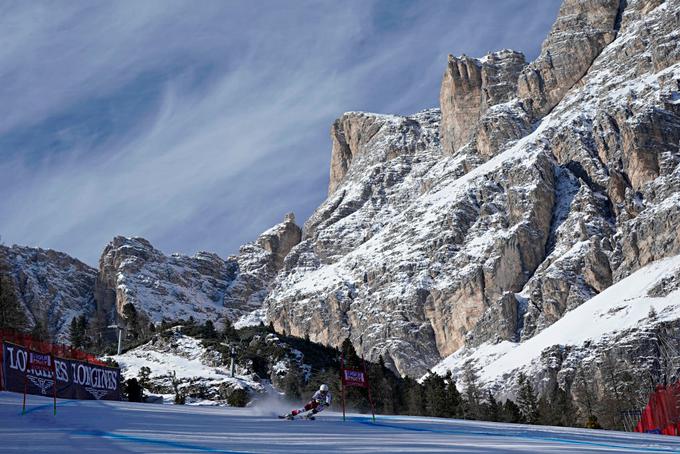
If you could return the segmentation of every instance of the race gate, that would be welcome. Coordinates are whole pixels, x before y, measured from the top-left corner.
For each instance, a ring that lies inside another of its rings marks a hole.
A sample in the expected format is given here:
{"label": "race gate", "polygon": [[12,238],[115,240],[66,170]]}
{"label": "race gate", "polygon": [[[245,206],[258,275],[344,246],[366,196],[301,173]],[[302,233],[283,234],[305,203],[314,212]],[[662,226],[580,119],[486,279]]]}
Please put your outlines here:
{"label": "race gate", "polygon": [[357,387],[366,388],[369,402],[371,406],[373,422],[375,422],[375,411],[373,402],[371,396],[370,387],[364,359],[362,355],[362,370],[356,369],[346,368],[344,364],[344,352],[341,356],[341,377],[342,397],[343,421],[346,421],[345,396],[345,387]]}
{"label": "race gate", "polygon": [[25,361],[24,376],[24,388],[22,414],[25,414],[26,408],[26,398],[28,391],[28,384],[29,380],[36,386],[41,389],[42,394],[46,394],[46,390],[51,386],[53,399],[53,413],[56,417],[56,399],[57,395],[56,388],[56,374],[55,363],[52,354],[44,354],[31,351],[27,351],[27,361]]}

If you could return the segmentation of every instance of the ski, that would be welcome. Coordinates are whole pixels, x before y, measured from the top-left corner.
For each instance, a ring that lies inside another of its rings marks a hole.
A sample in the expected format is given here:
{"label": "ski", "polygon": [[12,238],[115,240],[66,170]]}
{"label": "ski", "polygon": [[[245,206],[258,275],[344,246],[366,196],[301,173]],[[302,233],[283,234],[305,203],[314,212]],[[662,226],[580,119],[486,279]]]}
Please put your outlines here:
{"label": "ski", "polygon": [[278,415],[278,419],[293,420],[298,419],[315,420],[315,416],[311,415],[304,415],[300,414],[295,416],[291,415]]}

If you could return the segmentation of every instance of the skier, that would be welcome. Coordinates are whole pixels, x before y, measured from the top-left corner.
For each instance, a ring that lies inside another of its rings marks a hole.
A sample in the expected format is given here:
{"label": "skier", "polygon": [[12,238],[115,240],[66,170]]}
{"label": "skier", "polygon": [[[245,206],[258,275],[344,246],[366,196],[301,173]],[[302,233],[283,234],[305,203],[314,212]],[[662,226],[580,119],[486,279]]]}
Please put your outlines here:
{"label": "skier", "polygon": [[294,419],[298,415],[302,413],[312,411],[304,416],[305,418],[313,420],[315,415],[331,405],[332,397],[327,384],[322,384],[317,392],[315,392],[311,400],[302,408],[293,410],[292,412],[287,415],[280,417],[290,420]]}

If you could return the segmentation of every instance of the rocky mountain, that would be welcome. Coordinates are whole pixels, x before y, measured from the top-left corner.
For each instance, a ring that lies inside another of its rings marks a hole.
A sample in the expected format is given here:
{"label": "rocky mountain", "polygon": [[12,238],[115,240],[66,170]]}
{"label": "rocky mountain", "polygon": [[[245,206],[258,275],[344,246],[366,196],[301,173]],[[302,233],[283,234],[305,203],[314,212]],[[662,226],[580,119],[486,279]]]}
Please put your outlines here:
{"label": "rocky mountain", "polygon": [[[467,357],[504,342],[523,345],[587,301],[647,264],[680,254],[680,77],[680,0],[565,0],[539,57],[528,65],[521,54],[507,49],[479,58],[450,56],[442,81],[440,108],[405,117],[350,112],[342,116],[331,128],[332,150],[329,196],[305,224],[301,242],[291,250],[265,303],[268,318],[278,330],[336,346],[347,336],[370,360],[380,357],[402,373],[419,376],[451,354],[465,352]],[[605,344],[591,345],[602,353]]]}
{"label": "rocky mountain", "polygon": [[83,314],[89,317],[99,314],[101,329],[109,324],[129,325],[125,306],[133,306],[137,319],[132,329],[146,331],[150,323],[158,324],[164,320],[170,321],[193,318],[198,322],[210,320],[219,326],[225,317],[233,322],[261,307],[276,273],[282,268],[284,258],[290,249],[300,241],[301,230],[295,223],[294,215],[288,214],[283,221],[260,235],[255,242],[241,246],[239,254],[223,259],[212,253],[200,252],[192,257],[179,254],[165,255],[143,238],[116,237],[104,248],[98,271],[61,252],[18,246],[8,247],[0,246],[2,255],[7,263],[19,302],[25,309],[30,329],[38,319],[43,321],[50,334],[63,342],[68,342],[69,326],[72,318]]}
{"label": "rocky mountain", "polygon": [[68,340],[68,329],[72,318],[82,314],[90,316],[95,313],[94,285],[96,278],[96,270],[64,253],[36,248],[16,246],[9,247],[0,245],[0,258],[6,265],[7,273],[13,284],[14,293],[27,321],[27,328],[32,329],[37,322],[48,328],[57,340],[64,342]]}
{"label": "rocky mountain", "polygon": [[201,252],[192,257],[176,254],[168,256],[157,250],[147,241],[141,238],[116,237],[104,250],[101,258],[96,286],[97,302],[99,307],[113,307],[121,319],[125,320],[124,307],[130,303],[142,317],[155,324],[165,320],[172,321],[192,317],[199,322],[210,320],[217,324],[225,317],[232,321],[261,307],[268,290],[268,285],[283,265],[283,258],[293,246],[300,241],[301,230],[295,223],[295,217],[291,214],[285,217],[284,221],[262,234],[255,242],[242,246],[238,255],[223,259],[213,253]]}

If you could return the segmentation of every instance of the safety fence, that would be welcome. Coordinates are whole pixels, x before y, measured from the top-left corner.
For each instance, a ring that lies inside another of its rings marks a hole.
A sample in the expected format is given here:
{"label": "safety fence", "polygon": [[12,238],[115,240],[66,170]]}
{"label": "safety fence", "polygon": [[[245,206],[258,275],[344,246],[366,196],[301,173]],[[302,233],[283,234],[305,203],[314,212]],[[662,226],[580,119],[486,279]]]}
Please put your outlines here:
{"label": "safety fence", "polygon": [[29,335],[9,330],[0,330],[0,390],[30,394],[49,395],[55,398],[120,400],[120,370],[109,366],[92,355],[66,345],[37,340]]}
{"label": "safety fence", "polygon": [[[79,350],[68,345],[37,340],[28,334],[8,329],[0,329],[0,345],[4,342],[9,342],[26,348],[33,351],[45,354],[52,354],[53,356],[80,361],[97,365],[106,366],[106,364],[101,361],[95,356]],[[0,351],[0,364],[2,361],[2,354]]]}
{"label": "safety fence", "polygon": [[640,419],[635,429],[636,432],[647,433],[653,433],[676,436],[680,435],[680,381],[667,386],[659,385],[651,395],[647,406],[642,410]]}

